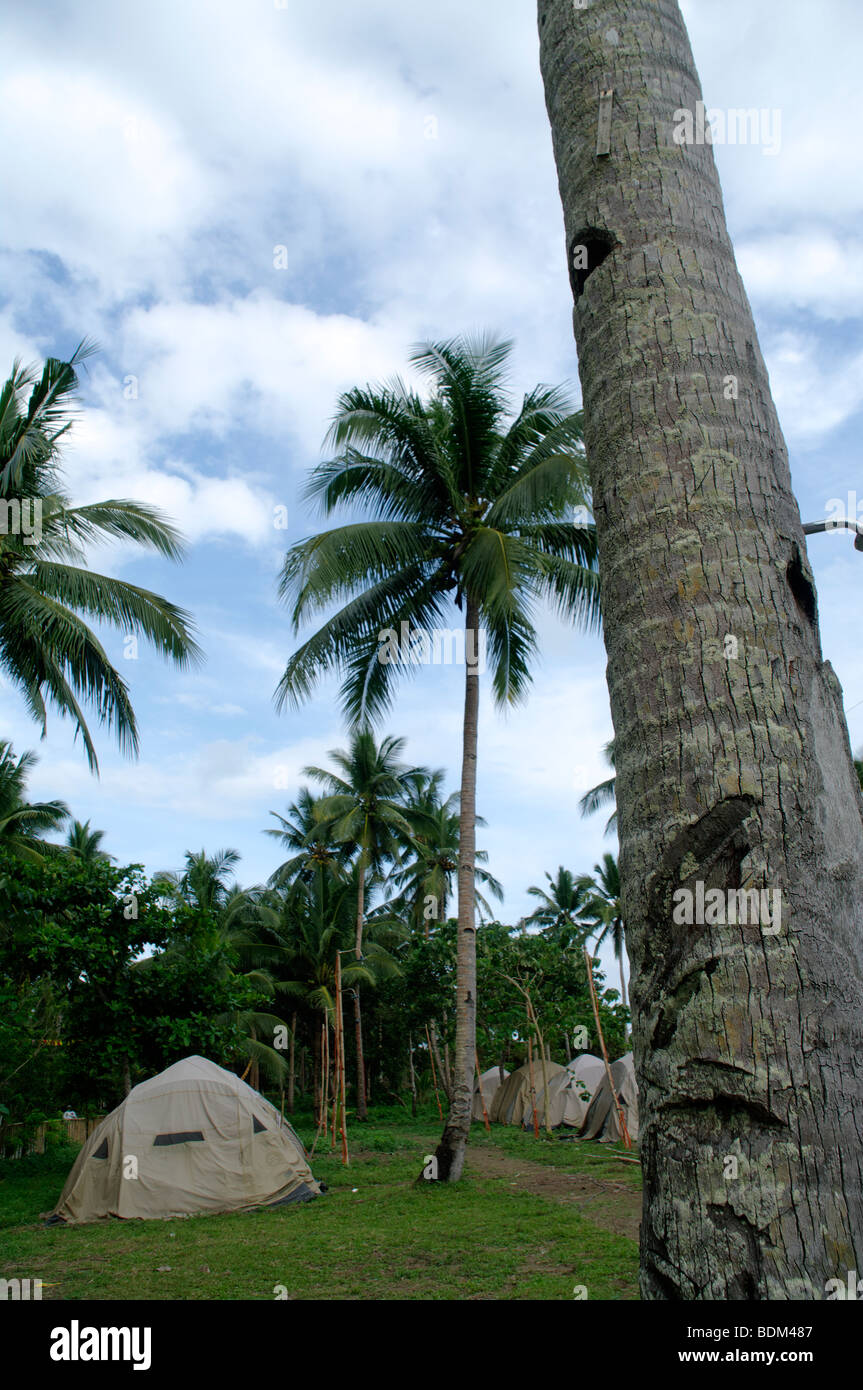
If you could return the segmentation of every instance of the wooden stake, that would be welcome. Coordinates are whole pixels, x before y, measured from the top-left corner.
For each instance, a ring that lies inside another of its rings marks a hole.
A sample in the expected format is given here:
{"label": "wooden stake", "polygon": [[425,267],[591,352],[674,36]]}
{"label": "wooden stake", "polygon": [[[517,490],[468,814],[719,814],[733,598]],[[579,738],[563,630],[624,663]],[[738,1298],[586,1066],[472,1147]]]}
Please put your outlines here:
{"label": "wooden stake", "polygon": [[597,997],[592,972],[592,959],[585,944],[583,948],[587,970],[587,974],[596,1025],[609,1086],[618,1114],[624,1146],[628,1149],[632,1147],[632,1141],[628,1131],[622,1107],[614,1085],[604,1037],[601,1026],[599,1014]]}
{"label": "wooden stake", "polygon": [[426,1024],[426,1032],[430,1058],[434,1090],[440,1117],[442,1121],[442,1109],[439,1097],[435,1069],[434,1058],[429,1031],[428,1024]]}
{"label": "wooden stake", "polygon": [[337,1055],[339,1098],[339,1115],[343,1165],[349,1166],[349,1158],[346,1128],[344,1030],[342,999],[342,988],[340,955],[337,951],[336,960],[336,975],[338,1038]]}

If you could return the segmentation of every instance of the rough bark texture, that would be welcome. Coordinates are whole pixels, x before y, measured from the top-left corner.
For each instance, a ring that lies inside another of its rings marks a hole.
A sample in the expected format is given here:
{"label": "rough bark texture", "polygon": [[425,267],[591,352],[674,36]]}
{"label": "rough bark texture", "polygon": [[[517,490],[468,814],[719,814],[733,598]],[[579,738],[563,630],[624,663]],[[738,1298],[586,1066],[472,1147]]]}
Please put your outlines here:
{"label": "rough bark texture", "polygon": [[[822,1299],[827,1280],[863,1268],[863,1090],[861,945],[863,821],[838,682],[821,656],[814,589],[784,446],[750,310],[731,249],[711,145],[674,143],[675,110],[694,107],[702,95],[677,0],[539,0],[541,58],[564,212],[603,589],[603,612],[613,722],[623,904],[632,970],[633,1039],[640,1096],[645,1199],[642,1233],[642,1294],[651,1299]],[[782,889],[782,924],[774,936],[754,925],[674,925],[671,893],[700,881],[708,887]],[[600,92],[614,88],[609,154],[596,155]],[[579,244],[590,248],[586,271],[571,258]]]}
{"label": "rough bark texture", "polygon": [[[456,1181],[460,1178],[470,1131],[474,1061],[476,1045],[476,939],[475,894],[476,788],[479,687],[479,670],[466,662],[458,879],[458,922],[455,1055],[452,1079],[452,1098],[444,1131],[436,1152],[439,1181]],[[468,598],[466,610],[466,652],[478,650],[478,607]]]}

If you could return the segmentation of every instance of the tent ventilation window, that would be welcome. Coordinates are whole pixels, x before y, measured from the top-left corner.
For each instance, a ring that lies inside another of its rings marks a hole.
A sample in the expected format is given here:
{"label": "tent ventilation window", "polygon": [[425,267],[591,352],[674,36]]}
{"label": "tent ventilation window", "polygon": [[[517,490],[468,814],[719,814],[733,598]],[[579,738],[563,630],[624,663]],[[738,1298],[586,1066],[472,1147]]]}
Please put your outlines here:
{"label": "tent ventilation window", "polygon": [[262,1125],[256,1116],[253,1116],[253,1134],[255,1134],[266,1131],[266,1127]]}
{"label": "tent ventilation window", "polygon": [[108,1144],[107,1139],[103,1139],[103,1140],[99,1147],[92,1153],[91,1157],[97,1159],[108,1159]]}
{"label": "tent ventilation window", "polygon": [[154,1140],[154,1146],[166,1146],[190,1142],[204,1142],[204,1137],[202,1131],[188,1131],[184,1132],[166,1133],[157,1135]]}

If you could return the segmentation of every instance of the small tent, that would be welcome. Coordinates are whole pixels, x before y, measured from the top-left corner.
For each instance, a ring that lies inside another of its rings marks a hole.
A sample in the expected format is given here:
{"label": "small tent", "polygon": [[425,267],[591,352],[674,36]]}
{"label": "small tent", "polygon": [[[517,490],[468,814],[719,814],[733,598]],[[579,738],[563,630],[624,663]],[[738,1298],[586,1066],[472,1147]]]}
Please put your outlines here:
{"label": "small tent", "polygon": [[[623,1139],[618,1113],[609,1087],[607,1075],[603,1075],[592,1100],[579,1137],[585,1139],[598,1139],[604,1142],[618,1142]],[[638,1096],[632,1055],[630,1051],[611,1065],[612,1080],[622,1109],[629,1136],[635,1142],[638,1137]]]}
{"label": "small tent", "polygon": [[[533,1120],[530,1074],[530,1068],[527,1063],[512,1073],[499,1088],[494,1098],[489,1117],[492,1122],[520,1126],[527,1120],[532,1126]],[[543,1087],[543,1062],[536,1059],[533,1064],[533,1085],[538,1099]],[[549,1084],[553,1078],[566,1070],[559,1064],[547,1060],[544,1065]]]}
{"label": "small tent", "polygon": [[[483,1121],[483,1110],[482,1101],[484,1099],[486,1112],[491,1120],[492,1103],[497,1092],[501,1085],[501,1071],[497,1065],[486,1070],[479,1079],[475,1079],[471,1114],[473,1121]],[[503,1073],[504,1080],[510,1075],[505,1069]],[[480,1083],[482,1088],[482,1099],[480,1095]]]}
{"label": "small tent", "polygon": [[[537,1089],[537,1108],[539,1124],[544,1127],[548,1111],[548,1125],[552,1128],[563,1126],[579,1130],[584,1123],[591,1100],[605,1074],[604,1061],[589,1054],[584,1054],[571,1060],[568,1066],[549,1080],[547,1093],[543,1090],[541,1069]],[[524,1125],[532,1125],[532,1115],[526,1115]]]}
{"label": "small tent", "polygon": [[321,1191],[308,1166],[302,1144],[276,1108],[234,1074],[204,1058],[191,1055],[133,1088],[124,1101],[97,1126],[78,1154],[51,1218],[71,1223],[88,1222],[111,1216],[126,1218],[160,1218],[251,1209],[259,1206],[308,1201]]}

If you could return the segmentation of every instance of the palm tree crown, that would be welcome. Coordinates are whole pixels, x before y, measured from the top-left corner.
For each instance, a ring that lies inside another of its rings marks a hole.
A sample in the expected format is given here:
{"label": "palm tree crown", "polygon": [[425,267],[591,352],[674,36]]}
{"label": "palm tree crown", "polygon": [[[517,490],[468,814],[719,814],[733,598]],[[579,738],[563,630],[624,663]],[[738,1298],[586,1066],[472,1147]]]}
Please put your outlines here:
{"label": "palm tree crown", "polygon": [[94,772],[99,764],[80,701],[94,705],[100,723],[115,729],[121,748],[136,754],[139,736],[128,689],[82,614],[147,640],[182,669],[202,655],[191,636],[188,614],[167,600],[133,584],[91,571],[86,564],[86,543],[114,539],[130,540],[176,561],[181,555],[180,533],[155,509],[143,503],[116,499],[73,508],[60,487],[59,450],[73,423],[72,398],[79,384],[75,370],[94,350],[85,342],[66,363],[49,357],[40,374],[17,361],[0,393],[0,668],[23,693],[28,709],[45,734],[48,703],[74,720]]}
{"label": "palm tree crown", "polygon": [[83,824],[75,819],[67,831],[66,846],[75,857],[86,862],[108,862],[112,857],[99,847],[106,833],[101,830],[91,830],[89,820]]}
{"label": "palm tree crown", "polygon": [[532,619],[537,600],[548,599],[563,615],[596,627],[599,617],[594,527],[577,519],[577,511],[589,503],[579,414],[573,414],[563,389],[541,386],[526,395],[515,418],[508,424],[504,374],[511,343],[467,339],[419,346],[410,359],[417,370],[434,382],[434,395],[425,402],[399,379],[383,389],[357,388],[342,395],[330,437],[340,453],[314,470],[308,490],[328,515],[345,505],[367,505],[373,518],[337,527],[293,546],[285,559],[279,593],[290,603],[294,627],[340,600],[349,601],[292,655],[278,689],[278,705],[306,698],[325,671],[336,668],[344,675],[343,698],[348,717],[355,723],[379,716],[389,705],[396,673],[417,668],[379,659],[382,630],[397,630],[402,620],[430,629],[441,626],[449,596],[461,608],[469,597],[477,603],[479,620],[488,634],[494,692],[499,703],[515,702],[525,695],[537,641]]}
{"label": "palm tree crown", "polygon": [[579,917],[584,908],[587,891],[583,878],[577,880],[572,872],[560,866],[554,879],[547,871],[548,889],[530,885],[527,891],[532,896],[540,900],[536,909],[525,919],[525,923],[535,923],[543,928],[546,935],[566,946],[574,942],[581,944],[587,933],[587,929]]}
{"label": "palm tree crown", "polygon": [[71,814],[65,803],[59,800],[31,803],[27,797],[27,780],[38,759],[32,751],[26,751],[16,760],[11,743],[0,740],[0,845],[19,857],[35,862],[41,861],[45,854],[59,853],[60,847],[40,838],[42,833],[58,830]]}

